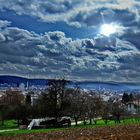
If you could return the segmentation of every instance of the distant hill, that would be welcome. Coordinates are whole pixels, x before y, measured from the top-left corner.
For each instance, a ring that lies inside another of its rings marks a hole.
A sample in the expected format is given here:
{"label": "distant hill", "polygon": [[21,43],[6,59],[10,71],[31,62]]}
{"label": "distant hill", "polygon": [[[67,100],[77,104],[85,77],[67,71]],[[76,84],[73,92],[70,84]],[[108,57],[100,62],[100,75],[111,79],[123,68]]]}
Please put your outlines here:
{"label": "distant hill", "polygon": [[15,76],[0,76],[0,84],[5,84],[6,83],[10,85],[17,84],[15,85],[19,86],[19,84],[24,83],[26,85],[28,81],[29,85],[46,85],[47,81],[48,80],[42,79],[31,79]]}
{"label": "distant hill", "polygon": [[[92,90],[92,89],[101,90],[112,90],[117,91],[115,90],[119,91],[119,90],[123,91],[140,90],[140,84],[124,83],[107,82],[98,82],[84,81],[78,82],[80,81],[72,81],[70,82],[69,82],[68,86],[73,87],[76,85],[77,85],[83,89],[87,89]],[[22,82],[23,83],[26,85],[28,81],[29,86],[33,85],[37,86],[36,85],[44,86],[47,85],[48,79],[31,79],[22,77],[14,76],[0,76],[0,85],[7,84],[12,86],[13,85],[19,86]]]}
{"label": "distant hill", "polygon": [[81,88],[90,89],[103,90],[107,90],[120,91],[118,90],[123,91],[129,91],[136,90],[140,89],[140,85],[138,84],[123,83],[106,82],[89,82],[85,81],[87,82],[77,82],[76,84],[80,86]]}

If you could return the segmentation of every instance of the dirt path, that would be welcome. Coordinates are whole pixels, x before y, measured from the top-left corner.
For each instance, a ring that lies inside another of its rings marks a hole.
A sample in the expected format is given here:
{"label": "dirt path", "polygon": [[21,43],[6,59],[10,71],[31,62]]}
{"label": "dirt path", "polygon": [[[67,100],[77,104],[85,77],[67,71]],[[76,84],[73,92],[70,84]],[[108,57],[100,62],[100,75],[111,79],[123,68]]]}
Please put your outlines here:
{"label": "dirt path", "polygon": [[0,130],[0,134],[1,133],[9,131],[15,131],[20,129],[8,129],[6,130]]}

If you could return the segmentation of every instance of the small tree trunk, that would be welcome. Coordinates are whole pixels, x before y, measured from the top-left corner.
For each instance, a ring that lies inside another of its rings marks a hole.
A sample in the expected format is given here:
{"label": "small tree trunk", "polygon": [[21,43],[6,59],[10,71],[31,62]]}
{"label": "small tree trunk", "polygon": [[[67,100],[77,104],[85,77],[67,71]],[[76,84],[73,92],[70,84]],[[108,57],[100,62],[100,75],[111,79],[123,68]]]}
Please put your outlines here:
{"label": "small tree trunk", "polygon": [[84,125],[86,125],[86,121],[84,117]]}
{"label": "small tree trunk", "polygon": [[92,125],[92,118],[90,118],[90,123],[88,124]]}
{"label": "small tree trunk", "polygon": [[105,124],[109,123],[107,122],[109,121],[105,120]]}
{"label": "small tree trunk", "polygon": [[19,128],[20,124],[20,119],[18,119],[17,121],[17,125]]}
{"label": "small tree trunk", "polygon": [[95,126],[97,124],[97,120],[94,120]]}
{"label": "small tree trunk", "polygon": [[1,123],[2,127],[4,124],[4,119],[2,118]]}
{"label": "small tree trunk", "polygon": [[76,117],[74,117],[75,121],[75,125],[78,126],[78,118]]}

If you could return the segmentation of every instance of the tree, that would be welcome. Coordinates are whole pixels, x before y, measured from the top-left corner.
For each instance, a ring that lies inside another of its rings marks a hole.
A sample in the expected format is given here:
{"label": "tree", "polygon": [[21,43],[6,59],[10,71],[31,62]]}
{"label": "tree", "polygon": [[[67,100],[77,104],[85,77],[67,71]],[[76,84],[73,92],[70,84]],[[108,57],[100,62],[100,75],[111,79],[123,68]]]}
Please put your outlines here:
{"label": "tree", "polygon": [[134,97],[132,93],[130,93],[129,96],[129,101],[133,101],[134,99]]}
{"label": "tree", "polygon": [[129,95],[126,93],[124,93],[122,97],[122,102],[125,103],[129,102]]}
{"label": "tree", "polygon": [[103,105],[102,115],[101,115],[106,125],[108,122],[108,120],[112,119],[112,113],[111,115],[112,109],[112,103],[108,102],[104,102]]}
{"label": "tree", "polygon": [[[19,125],[19,119],[15,116],[21,111],[23,110],[21,109],[14,109],[18,107],[19,108],[21,104],[22,104],[24,100],[24,96],[22,95],[20,91],[12,90],[7,90],[2,96],[0,99],[0,105],[1,119],[4,124],[4,120],[7,119],[17,119]],[[22,113],[21,118],[23,115]]]}
{"label": "tree", "polygon": [[83,93],[80,89],[79,87],[76,87],[75,91],[74,89],[73,92],[72,91],[71,95],[69,99],[71,103],[70,109],[71,115],[74,119],[75,120],[75,124],[77,127],[78,123],[78,119],[83,115],[85,115],[85,107],[86,99]]}
{"label": "tree", "polygon": [[120,103],[113,103],[112,110],[112,112],[111,113],[115,122],[116,123],[120,123],[120,116],[121,116],[123,111],[120,105],[118,104]]}
{"label": "tree", "polygon": [[32,95],[28,94],[26,96],[26,103],[27,105],[31,105],[31,96]]}
{"label": "tree", "polygon": [[[102,104],[102,99],[99,97],[95,95],[91,95],[90,93],[90,97],[87,93],[87,105],[86,109],[88,116],[88,117],[90,121],[90,126],[92,123],[92,119],[96,118],[96,117],[100,116],[102,111],[101,111],[103,103]],[[94,121],[96,125],[96,120],[94,120]]]}
{"label": "tree", "polygon": [[58,80],[49,80],[48,82],[48,86],[47,90],[40,95],[38,101],[37,100],[38,104],[37,102],[39,109],[40,107],[40,112],[39,114],[44,117],[48,116],[57,118],[62,116],[64,111],[67,106],[67,102],[66,100],[67,98],[65,86],[66,86],[67,82],[65,79],[60,79]]}
{"label": "tree", "polygon": [[1,125],[3,126],[6,119],[8,119],[9,115],[9,106],[5,104],[0,104],[0,115]]}
{"label": "tree", "polygon": [[0,99],[2,104],[13,105],[17,104],[21,104],[24,100],[24,96],[23,95],[20,91],[16,90],[7,90],[2,96]]}
{"label": "tree", "polygon": [[27,117],[28,115],[27,106],[23,104],[21,104],[12,106],[11,107],[9,114],[9,119],[13,119],[17,120],[17,124],[19,127],[20,123],[20,119],[21,120]]}
{"label": "tree", "polygon": [[124,93],[122,97],[122,101],[123,103],[127,103],[134,100],[134,97],[132,93],[129,94],[125,93]]}

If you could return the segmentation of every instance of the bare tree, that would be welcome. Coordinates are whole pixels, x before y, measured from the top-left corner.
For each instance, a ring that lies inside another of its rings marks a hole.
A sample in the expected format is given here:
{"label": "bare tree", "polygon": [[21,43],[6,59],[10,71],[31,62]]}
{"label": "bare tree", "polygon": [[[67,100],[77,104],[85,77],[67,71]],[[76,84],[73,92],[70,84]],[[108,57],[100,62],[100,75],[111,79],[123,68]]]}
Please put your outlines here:
{"label": "bare tree", "polygon": [[58,80],[49,80],[48,82],[48,86],[47,90],[40,95],[38,100],[38,104],[40,108],[40,114],[44,116],[44,117],[47,116],[55,117],[57,120],[57,118],[62,116],[64,112],[65,108],[66,110],[68,100],[67,99],[66,90],[65,85],[66,87],[67,81],[64,79],[60,79]]}
{"label": "bare tree", "polygon": [[92,120],[94,120],[95,125],[96,123],[96,119],[95,118],[101,115],[103,102],[102,101],[102,100],[99,96],[91,94],[87,94],[87,105],[86,109],[88,116],[88,117],[90,121],[90,126],[92,124]]}
{"label": "bare tree", "polygon": [[4,120],[7,119],[17,119],[18,124],[19,126],[19,120],[22,116],[23,118],[24,111],[23,114],[21,114],[21,113],[23,110],[20,108],[22,103],[24,102],[24,97],[20,91],[7,90],[0,99],[0,103],[1,117],[3,124],[4,122]]}
{"label": "bare tree", "polygon": [[86,99],[83,93],[79,87],[77,87],[71,94],[70,98],[71,104],[70,110],[71,114],[72,118],[73,117],[75,121],[75,125],[77,126],[78,124],[78,120],[84,113],[85,115],[85,105]]}

